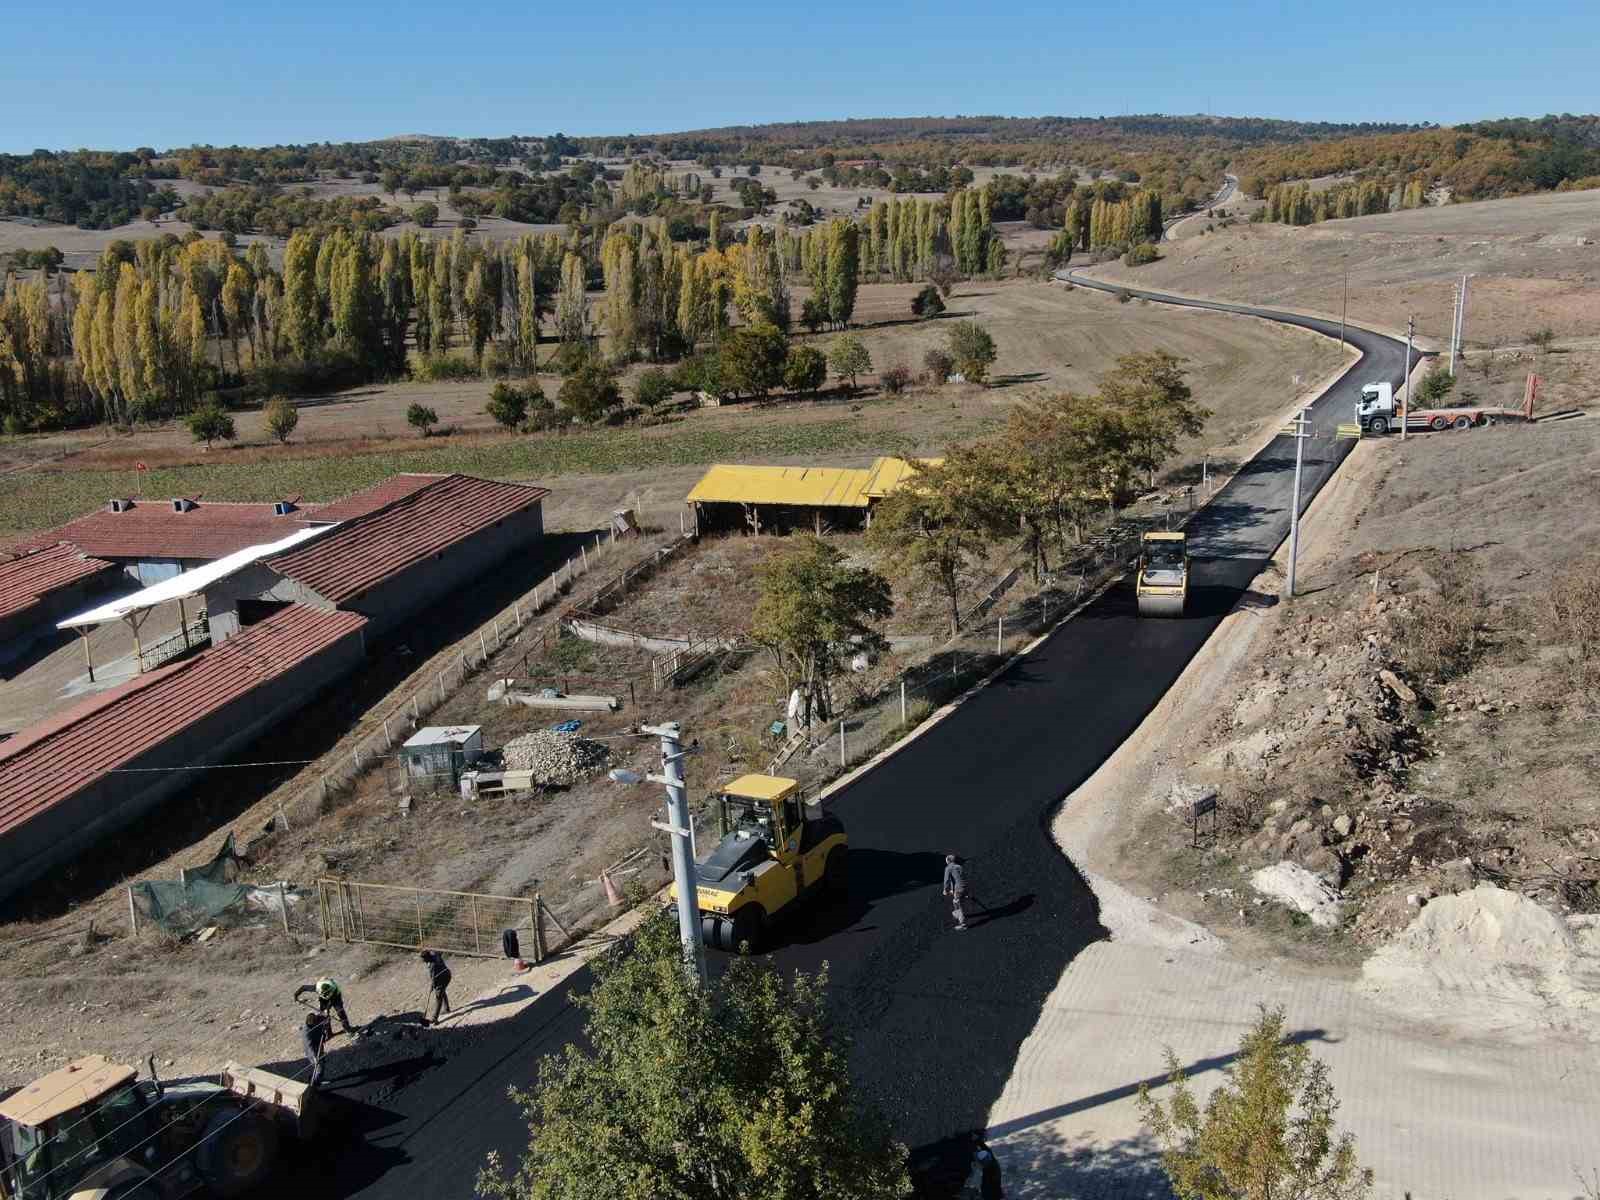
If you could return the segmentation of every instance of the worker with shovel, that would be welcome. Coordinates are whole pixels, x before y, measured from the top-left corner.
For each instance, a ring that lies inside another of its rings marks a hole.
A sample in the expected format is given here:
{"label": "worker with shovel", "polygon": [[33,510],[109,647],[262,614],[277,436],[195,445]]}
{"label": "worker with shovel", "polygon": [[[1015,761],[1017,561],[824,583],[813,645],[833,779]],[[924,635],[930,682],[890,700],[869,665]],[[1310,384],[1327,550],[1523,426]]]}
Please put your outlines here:
{"label": "worker with shovel", "polygon": [[964,909],[964,902],[967,892],[967,888],[964,868],[954,853],[946,854],[942,893],[950,897],[955,930],[964,932],[967,928]]}
{"label": "worker with shovel", "polygon": [[332,1023],[327,1013],[320,1011],[306,1012],[302,1034],[303,1046],[310,1069],[308,1087],[314,1090],[319,1086],[322,1077],[327,1043],[333,1034]]}
{"label": "worker with shovel", "polygon": [[[331,1012],[337,1015],[345,1033],[354,1036],[356,1032],[349,1020],[343,1001],[341,989],[334,979],[325,977],[314,984],[301,985],[294,993],[294,999],[298,1002],[305,993],[313,993],[317,999],[319,1013],[326,1019]],[[331,1018],[329,1022],[331,1034]]]}
{"label": "worker with shovel", "polygon": [[422,1019],[425,1026],[439,1023],[442,1014],[449,1014],[451,1009],[446,991],[452,979],[452,974],[440,951],[426,949],[421,951],[419,956],[427,971],[431,1002],[430,1013]]}

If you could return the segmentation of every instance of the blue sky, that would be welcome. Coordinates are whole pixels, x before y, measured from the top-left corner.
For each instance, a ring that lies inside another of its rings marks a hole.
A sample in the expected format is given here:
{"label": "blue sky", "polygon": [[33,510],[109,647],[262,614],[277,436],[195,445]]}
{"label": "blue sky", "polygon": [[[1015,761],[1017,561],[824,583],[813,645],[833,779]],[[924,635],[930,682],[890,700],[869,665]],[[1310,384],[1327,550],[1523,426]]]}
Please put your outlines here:
{"label": "blue sky", "polygon": [[172,5],[83,0],[72,6],[38,6],[0,68],[0,151],[358,140],[414,132],[447,134],[642,133],[740,123],[866,116],[994,114],[1114,115],[1126,112],[1215,113],[1305,119],[1460,122],[1489,116],[1600,111],[1593,52],[1600,43],[1600,5],[1593,0],[1549,0],[1521,11],[1483,1],[1306,5],[1302,0],[1076,5],[1020,0],[1009,6],[939,0],[692,7],[624,0],[609,3],[429,4],[364,0]]}

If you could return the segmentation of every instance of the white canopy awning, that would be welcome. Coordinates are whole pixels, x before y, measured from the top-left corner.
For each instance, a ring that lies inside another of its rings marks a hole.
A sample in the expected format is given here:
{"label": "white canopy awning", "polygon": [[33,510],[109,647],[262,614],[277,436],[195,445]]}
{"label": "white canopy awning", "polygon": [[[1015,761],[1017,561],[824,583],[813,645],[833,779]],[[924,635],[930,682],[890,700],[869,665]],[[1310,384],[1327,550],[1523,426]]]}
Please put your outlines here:
{"label": "white canopy awning", "polygon": [[338,524],[334,522],[302,528],[277,541],[244,548],[216,561],[186,571],[116,600],[58,622],[59,629],[77,629],[109,623],[152,608],[160,604],[197,596],[212,584],[261,560],[283,552],[319,536]]}

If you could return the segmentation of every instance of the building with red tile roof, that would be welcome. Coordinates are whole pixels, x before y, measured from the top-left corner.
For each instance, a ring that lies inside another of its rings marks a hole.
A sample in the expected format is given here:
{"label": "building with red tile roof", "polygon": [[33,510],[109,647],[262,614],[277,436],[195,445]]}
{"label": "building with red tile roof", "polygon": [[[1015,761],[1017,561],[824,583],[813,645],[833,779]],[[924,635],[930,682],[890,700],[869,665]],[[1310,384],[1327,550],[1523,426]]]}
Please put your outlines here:
{"label": "building with red tile roof", "polygon": [[277,540],[316,514],[315,507],[288,503],[238,503],[179,498],[170,500],[116,500],[53,531],[53,540],[71,543],[88,555],[127,562],[158,562],[193,565],[218,559],[244,548]]}
{"label": "building with red tile roof", "polygon": [[170,768],[203,766],[223,761],[361,662],[366,619],[356,613],[291,606],[270,616],[225,643],[130,680],[0,742],[0,896],[4,896],[132,821],[193,781],[189,772]]}
{"label": "building with red tile roof", "polygon": [[90,556],[71,544],[57,543],[0,555],[0,647],[84,605],[92,593],[110,584],[118,571],[116,563]]}

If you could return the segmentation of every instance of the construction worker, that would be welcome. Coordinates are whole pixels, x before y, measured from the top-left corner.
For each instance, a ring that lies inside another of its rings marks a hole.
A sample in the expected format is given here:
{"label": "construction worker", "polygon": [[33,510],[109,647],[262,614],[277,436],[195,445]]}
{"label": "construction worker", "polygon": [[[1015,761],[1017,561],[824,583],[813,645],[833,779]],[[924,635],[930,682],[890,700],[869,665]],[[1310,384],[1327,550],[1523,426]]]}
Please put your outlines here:
{"label": "construction worker", "polygon": [[334,979],[325,977],[314,984],[305,984],[296,989],[293,997],[297,1002],[306,993],[314,993],[318,1002],[318,1011],[325,1016],[331,1011],[337,1015],[345,1032],[353,1036],[355,1032],[349,1020],[343,1001],[341,989]]}
{"label": "construction worker", "polygon": [[315,1089],[319,1086],[322,1076],[327,1042],[332,1035],[332,1024],[326,1012],[307,1012],[302,1033],[303,1045],[310,1069],[308,1088]]}
{"label": "construction worker", "polygon": [[431,1010],[423,1020],[424,1025],[437,1024],[442,1014],[448,1014],[451,1010],[447,994],[447,990],[452,978],[452,973],[441,953],[436,950],[422,950],[419,956],[427,971],[429,989],[431,993]]}
{"label": "construction worker", "polygon": [[955,930],[963,931],[967,929],[963,905],[966,892],[965,873],[955,854],[946,854],[942,893],[950,897]]}

